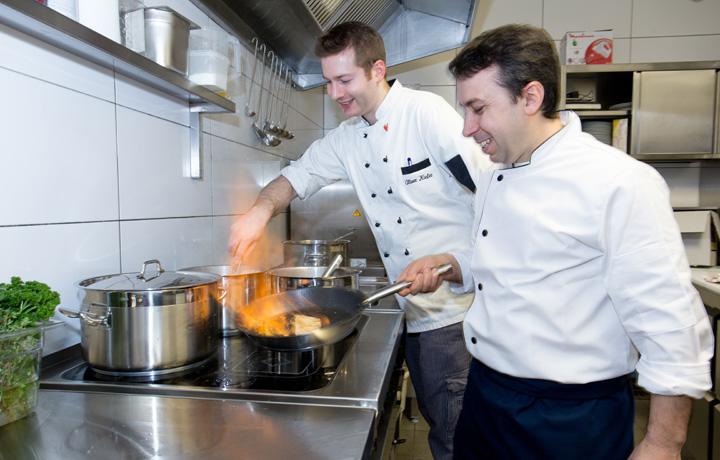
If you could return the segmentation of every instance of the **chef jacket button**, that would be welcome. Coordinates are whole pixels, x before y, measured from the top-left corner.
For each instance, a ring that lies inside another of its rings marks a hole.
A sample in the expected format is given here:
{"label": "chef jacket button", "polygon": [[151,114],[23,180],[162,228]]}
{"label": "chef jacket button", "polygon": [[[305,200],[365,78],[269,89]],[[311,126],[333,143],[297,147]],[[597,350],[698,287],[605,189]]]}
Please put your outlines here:
{"label": "chef jacket button", "polygon": [[382,161],[386,163],[388,162],[388,160],[387,156],[385,156]]}
{"label": "chef jacket button", "polygon": [[367,133],[363,133],[363,138],[367,138],[368,134]]}
{"label": "chef jacket button", "polygon": [[474,345],[475,344],[477,343],[477,339],[475,337],[471,337],[471,341]]}
{"label": "chef jacket button", "polygon": [[488,233],[488,232],[485,228],[481,233],[483,237],[486,237]]}
{"label": "chef jacket button", "polygon": [[398,224],[402,224],[402,220],[401,217],[398,217],[397,222]]}
{"label": "chef jacket button", "polygon": [[482,283],[478,283],[478,285],[477,286],[479,291],[480,291],[484,288],[483,287]]}
{"label": "chef jacket button", "polygon": [[370,164],[367,162],[363,165],[367,168],[369,168]]}
{"label": "chef jacket button", "polygon": [[391,187],[390,187],[387,192],[388,194],[392,194],[393,192]]}
{"label": "chef jacket button", "polygon": [[407,257],[410,253],[408,249],[406,248],[404,252],[404,253]]}
{"label": "chef jacket button", "polygon": [[380,227],[381,224],[378,222],[376,222],[375,225],[375,227]]}
{"label": "chef jacket button", "polygon": [[389,257],[390,254],[386,252],[384,252],[383,256],[387,258],[388,257]]}
{"label": "chef jacket button", "polygon": [[373,198],[375,198],[377,196],[376,193],[372,193],[371,196]]}
{"label": "chef jacket button", "polygon": [[503,175],[501,174],[497,177],[497,181],[502,181],[503,179]]}

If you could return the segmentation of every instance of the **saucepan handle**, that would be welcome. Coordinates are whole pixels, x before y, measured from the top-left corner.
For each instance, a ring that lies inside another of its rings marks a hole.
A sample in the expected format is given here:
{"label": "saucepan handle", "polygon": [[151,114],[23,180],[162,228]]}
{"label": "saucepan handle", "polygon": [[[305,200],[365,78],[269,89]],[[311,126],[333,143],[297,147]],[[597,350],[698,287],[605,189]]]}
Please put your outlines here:
{"label": "saucepan handle", "polygon": [[330,278],[335,270],[339,267],[343,260],[342,254],[336,254],[336,255],[331,262],[325,271],[320,278],[326,279]]}
{"label": "saucepan handle", "polygon": [[[364,305],[369,305],[389,295],[397,293],[411,285],[412,281],[405,281],[388,285],[370,294],[362,303]],[[442,275],[451,271],[452,271],[452,264],[445,264],[435,267],[434,268],[438,275]]]}
{"label": "saucepan handle", "polygon": [[100,315],[84,311],[78,311],[80,312],[72,311],[61,307],[57,308],[60,313],[69,318],[79,318],[87,323],[87,325],[109,327],[111,323],[112,314],[110,309],[106,306],[97,304],[90,304],[99,307],[104,307],[107,309],[105,315]]}

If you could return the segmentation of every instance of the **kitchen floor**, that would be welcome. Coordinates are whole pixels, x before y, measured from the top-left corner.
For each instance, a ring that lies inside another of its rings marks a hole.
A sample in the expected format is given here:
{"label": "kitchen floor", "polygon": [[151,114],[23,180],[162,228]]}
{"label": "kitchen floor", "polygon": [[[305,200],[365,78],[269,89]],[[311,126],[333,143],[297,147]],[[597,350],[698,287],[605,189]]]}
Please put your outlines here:
{"label": "kitchen floor", "polygon": [[[406,440],[402,443],[393,445],[385,459],[390,460],[433,460],[427,441],[429,426],[418,411],[416,399],[411,398],[411,420],[405,414],[401,415],[399,435],[399,438]],[[649,412],[649,395],[641,392],[637,392],[636,397],[636,414],[634,428],[634,438],[636,444],[641,440],[646,430]]]}

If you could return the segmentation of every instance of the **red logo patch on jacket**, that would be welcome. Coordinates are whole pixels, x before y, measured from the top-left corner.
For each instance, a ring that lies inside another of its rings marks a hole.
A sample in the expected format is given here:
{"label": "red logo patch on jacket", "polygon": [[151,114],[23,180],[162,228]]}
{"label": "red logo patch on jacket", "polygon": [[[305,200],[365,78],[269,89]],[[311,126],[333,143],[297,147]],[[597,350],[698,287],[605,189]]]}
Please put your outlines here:
{"label": "red logo patch on jacket", "polygon": [[389,125],[387,124],[386,123],[383,127],[386,132],[389,131]]}

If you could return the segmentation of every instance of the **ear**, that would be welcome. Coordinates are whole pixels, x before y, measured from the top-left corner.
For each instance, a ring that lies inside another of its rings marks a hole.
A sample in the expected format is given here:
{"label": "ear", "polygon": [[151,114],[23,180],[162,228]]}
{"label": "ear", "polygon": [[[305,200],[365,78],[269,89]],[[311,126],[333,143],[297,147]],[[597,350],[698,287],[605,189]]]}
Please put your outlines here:
{"label": "ear", "polygon": [[371,74],[372,78],[378,81],[384,81],[387,71],[386,67],[386,63],[382,60],[376,60],[371,69]]}
{"label": "ear", "polygon": [[529,115],[533,115],[542,110],[542,104],[544,100],[544,88],[542,84],[537,81],[531,81],[522,89],[522,102],[524,111]]}

